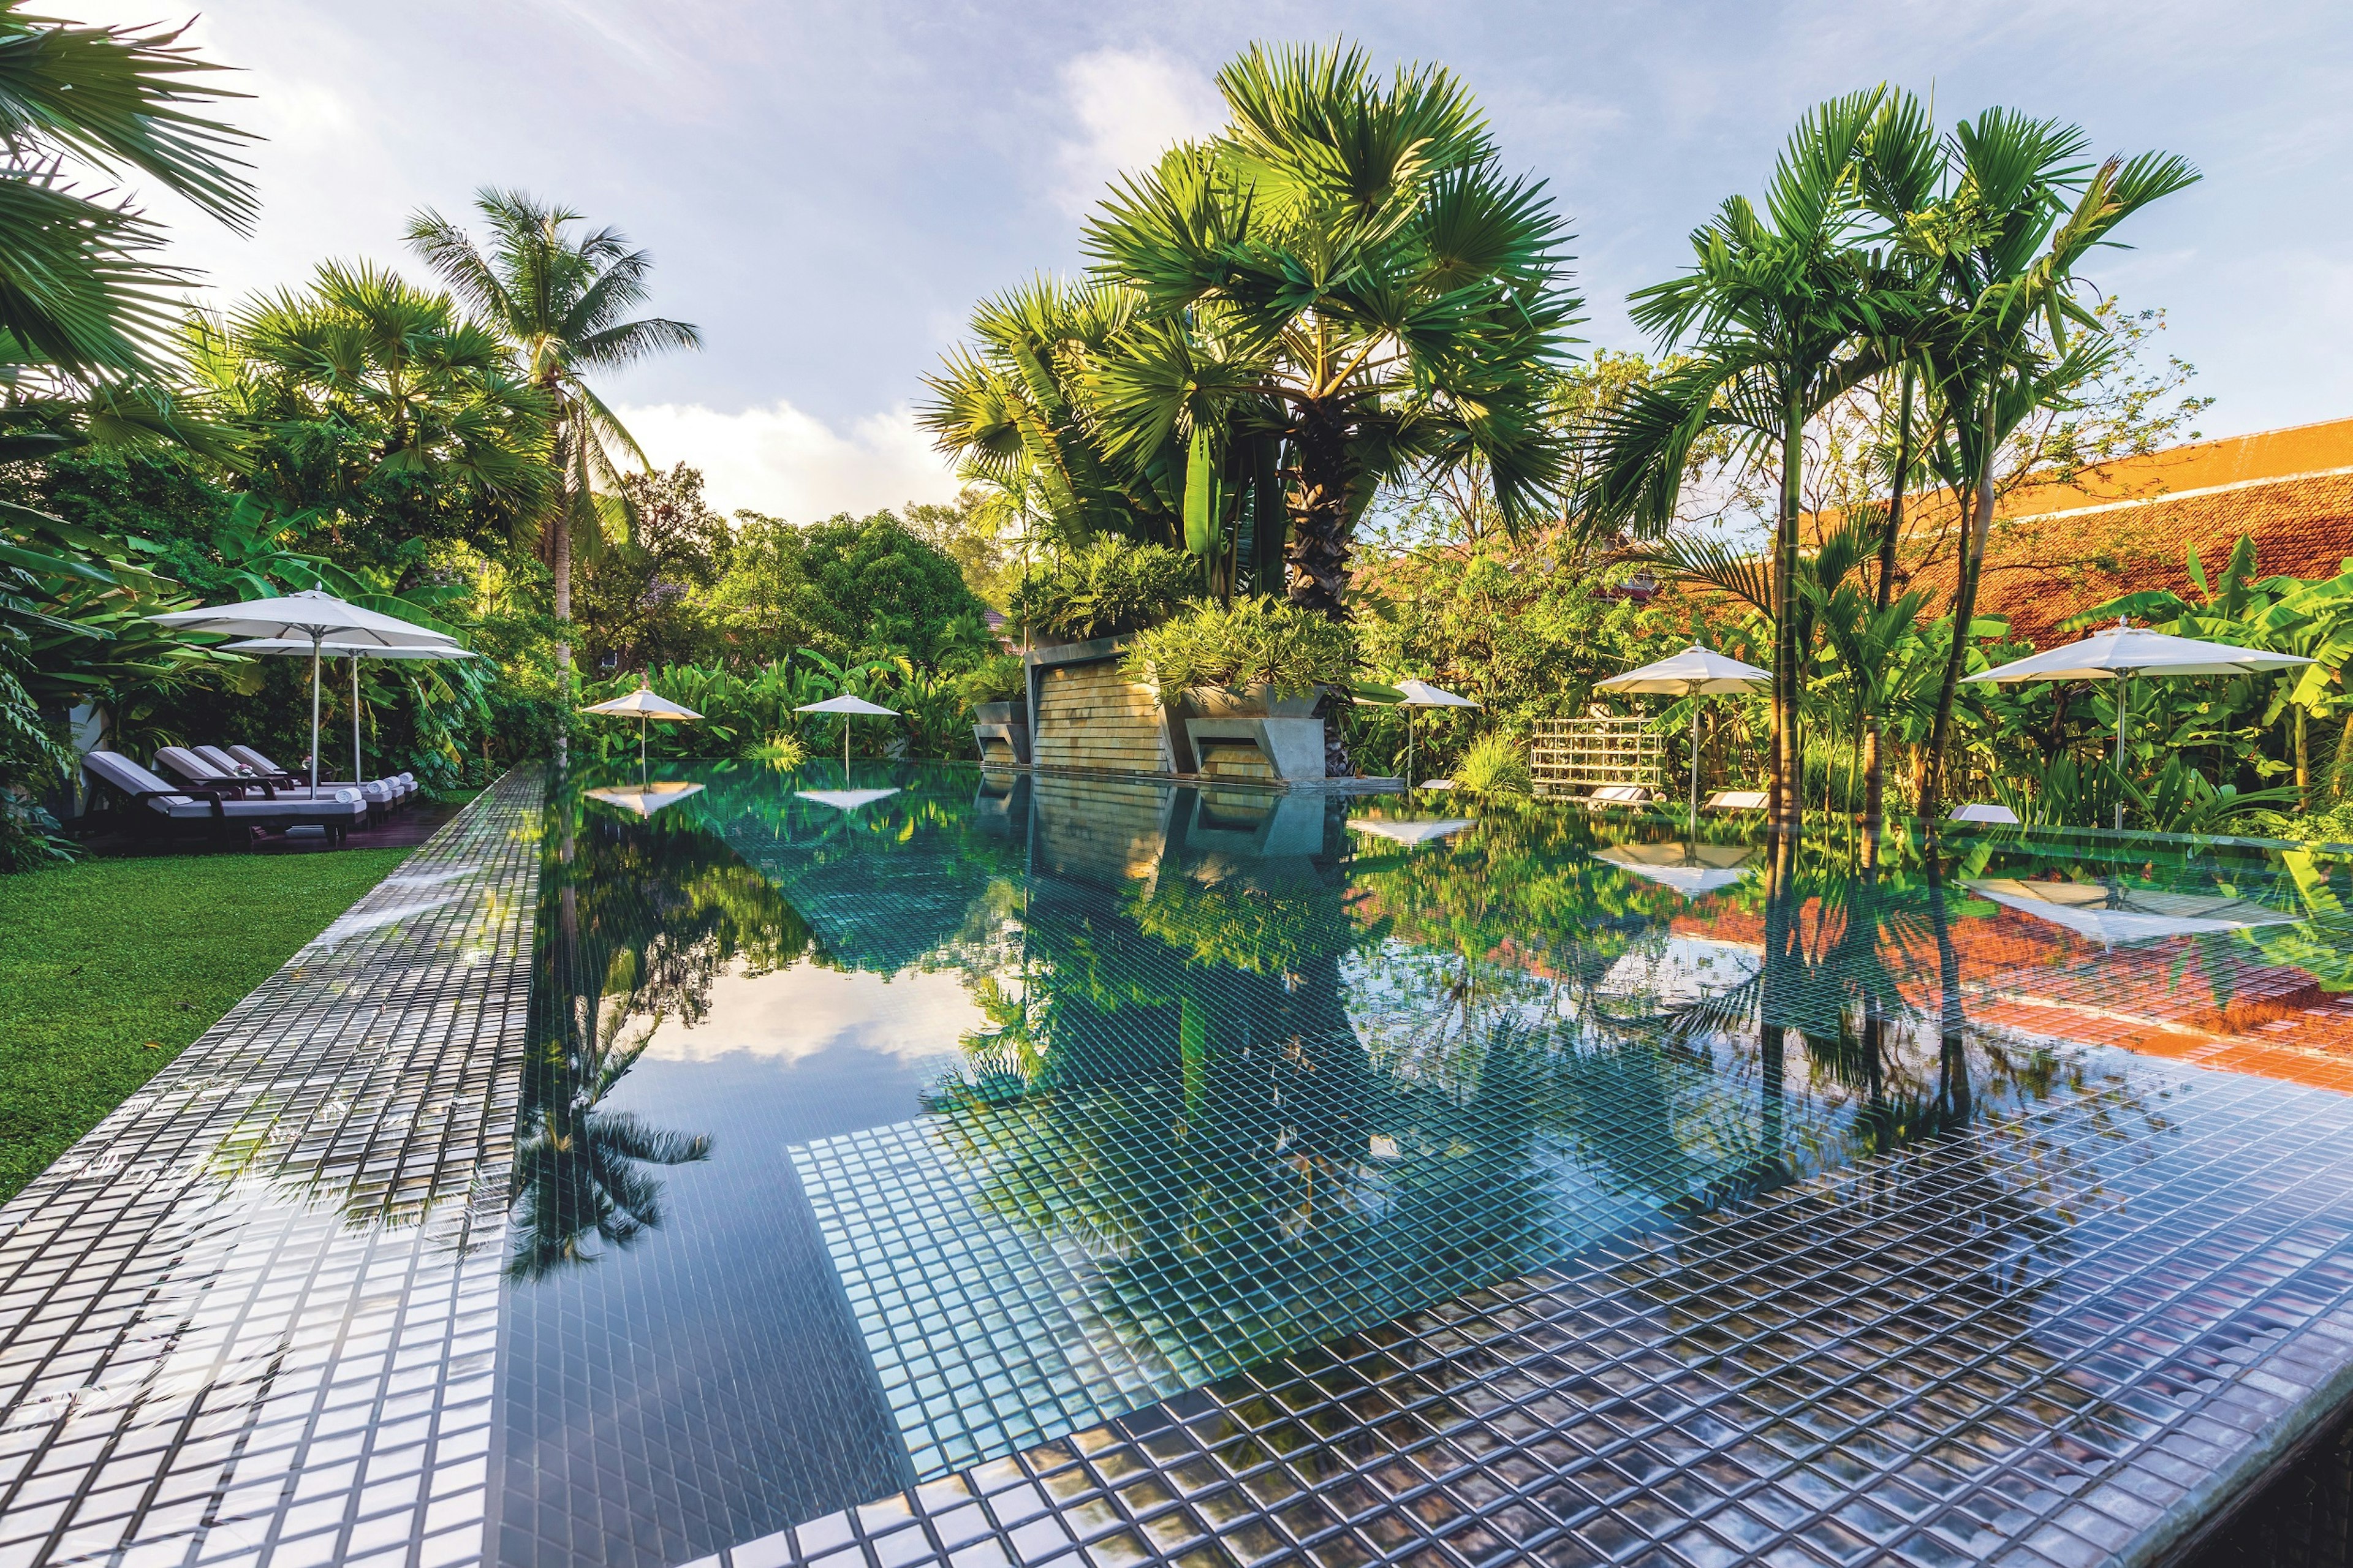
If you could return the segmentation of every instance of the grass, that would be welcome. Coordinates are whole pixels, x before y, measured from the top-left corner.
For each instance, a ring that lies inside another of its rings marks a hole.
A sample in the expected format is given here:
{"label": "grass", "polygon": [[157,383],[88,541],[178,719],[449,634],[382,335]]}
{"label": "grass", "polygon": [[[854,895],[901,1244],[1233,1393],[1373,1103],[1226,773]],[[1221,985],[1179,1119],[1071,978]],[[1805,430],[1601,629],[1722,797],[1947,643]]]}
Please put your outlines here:
{"label": "grass", "polygon": [[217,855],[92,860],[0,879],[0,1201],[13,1194],[399,863],[407,849],[362,849],[272,857]]}

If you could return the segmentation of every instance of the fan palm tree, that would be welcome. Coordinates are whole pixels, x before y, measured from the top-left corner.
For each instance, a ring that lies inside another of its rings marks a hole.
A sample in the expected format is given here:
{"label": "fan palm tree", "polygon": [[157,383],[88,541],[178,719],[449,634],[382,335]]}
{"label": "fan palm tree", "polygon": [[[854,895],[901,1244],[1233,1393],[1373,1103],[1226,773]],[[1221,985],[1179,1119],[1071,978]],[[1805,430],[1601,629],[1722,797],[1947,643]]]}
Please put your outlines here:
{"label": "fan palm tree", "polygon": [[691,324],[658,317],[625,318],[649,296],[651,257],[609,226],[578,236],[570,228],[582,216],[519,192],[483,189],[475,203],[491,233],[488,248],[480,248],[466,232],[428,208],[412,216],[407,238],[464,305],[510,342],[522,377],[544,397],[553,414],[553,440],[546,497],[531,521],[536,542],[553,574],[559,707],[568,721],[572,694],[571,580],[573,555],[598,551],[608,520],[626,519],[628,506],[617,452],[644,471],[651,468],[639,445],[584,379],[592,371],[622,367],[659,352],[701,346],[700,331]]}
{"label": "fan palm tree", "polygon": [[1947,142],[1945,189],[1920,209],[1886,211],[1900,250],[1924,266],[1936,299],[1917,342],[1949,416],[1950,442],[1944,464],[1964,507],[1952,637],[1915,791],[1922,815],[1933,818],[1940,805],[1941,766],[1997,497],[1996,465],[2005,442],[2032,413],[2096,374],[2112,355],[2101,321],[2083,300],[2077,269],[2134,212],[2200,178],[2186,160],[2157,152],[2088,163],[2088,138],[2079,128],[1995,108],[1957,126]]}
{"label": "fan palm tree", "polygon": [[241,234],[249,232],[258,205],[242,164],[233,154],[248,134],[195,112],[195,106],[236,96],[206,84],[223,68],[196,58],[177,30],[88,26],[26,14],[19,0],[0,0],[0,331],[11,358],[35,360],[81,384],[148,374],[168,359],[180,309],[175,295],[187,275],[151,259],[162,230],[132,205],[82,194],[71,176],[83,170],[107,179],[144,174]]}
{"label": "fan palm tree", "polygon": [[547,487],[548,428],[553,407],[543,392],[516,375],[505,342],[489,329],[459,315],[448,297],[421,289],[369,263],[322,263],[308,289],[287,289],[251,300],[226,323],[198,321],[191,330],[197,377],[247,423],[286,431],[290,446],[301,446],[304,429],[328,428],[357,437],[332,453],[325,495],[286,498],[347,505],[374,481],[429,480],[439,508],[460,493],[489,517],[522,518],[536,513]]}
{"label": "fan palm tree", "polygon": [[[1263,468],[1283,485],[1290,597],[1335,618],[1345,616],[1351,531],[1383,481],[1408,472],[1446,472],[1483,461],[1503,520],[1514,526],[1547,505],[1564,470],[1563,447],[1546,411],[1580,300],[1561,285],[1565,230],[1538,182],[1504,175],[1483,117],[1457,79],[1436,67],[1401,68],[1384,83],[1356,48],[1327,48],[1249,49],[1217,76],[1231,121],[1213,141],[1175,148],[1153,169],[1124,180],[1087,227],[1099,279],[1137,297],[1135,319],[1098,366],[1094,400],[1107,453],[1142,469],[1181,445],[1193,489],[1216,484],[1218,505],[1196,496],[1188,543],[1199,548],[1234,500],[1232,477]],[[1279,467],[1250,449],[1259,437],[1281,443]]]}
{"label": "fan palm tree", "polygon": [[1630,529],[1639,536],[1661,534],[1672,525],[1689,456],[1704,433],[1719,430],[1778,462],[1780,472],[1771,557],[1771,608],[1776,628],[1770,736],[1771,818],[1777,826],[1794,828],[1799,817],[1797,721],[1800,675],[1797,604],[1805,426],[1826,405],[1883,370],[1913,312],[1911,294],[1868,247],[1876,237],[1864,198],[1865,168],[1877,141],[1884,163],[1901,164],[1897,141],[1919,134],[1907,100],[1881,87],[1823,103],[1800,121],[1779,159],[1761,212],[1745,197],[1733,196],[1691,237],[1695,264],[1681,277],[1635,291],[1630,314],[1665,344],[1692,341],[1692,359],[1659,382],[1636,388],[1591,426],[1582,514],[1588,531]]}

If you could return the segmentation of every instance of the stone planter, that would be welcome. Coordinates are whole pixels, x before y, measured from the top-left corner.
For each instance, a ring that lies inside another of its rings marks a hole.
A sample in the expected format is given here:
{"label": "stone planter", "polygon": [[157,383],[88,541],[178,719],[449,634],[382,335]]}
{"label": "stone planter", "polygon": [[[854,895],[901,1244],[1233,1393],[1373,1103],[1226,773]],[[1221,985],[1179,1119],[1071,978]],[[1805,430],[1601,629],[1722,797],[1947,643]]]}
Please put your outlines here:
{"label": "stone planter", "polygon": [[1244,689],[1202,688],[1188,689],[1184,698],[1184,716],[1188,719],[1313,719],[1321,694],[1315,691],[1280,696],[1271,685],[1258,684]]}
{"label": "stone planter", "polygon": [[975,704],[974,735],[984,763],[1027,765],[1032,761],[1027,700]]}

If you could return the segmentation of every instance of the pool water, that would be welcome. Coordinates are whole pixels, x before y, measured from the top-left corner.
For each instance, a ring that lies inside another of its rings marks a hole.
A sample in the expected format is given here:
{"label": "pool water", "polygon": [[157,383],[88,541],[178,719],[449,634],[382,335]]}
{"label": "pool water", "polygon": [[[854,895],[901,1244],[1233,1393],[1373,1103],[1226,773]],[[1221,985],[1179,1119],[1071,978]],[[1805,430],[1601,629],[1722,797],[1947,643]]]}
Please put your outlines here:
{"label": "pool water", "polygon": [[[1739,823],[1599,820],[1548,802],[1287,795],[905,765],[681,766],[551,787],[499,1342],[491,1534],[501,1563],[671,1565],[760,1541],[803,1558],[853,1533],[832,1516],[966,1476],[1050,1473],[1077,1434],[1193,1431],[1236,1503],[1135,1503],[1090,1458],[1105,1529],[1148,1554],[1239,1521],[1222,1561],[1263,1540],[1353,1562],[1472,1539],[1606,1555],[1649,1542],[1837,1563],[1924,1542],[1909,1561],[1974,1561],[1960,1497],[1905,1468],[1936,1461],[1973,1486],[2032,1473],[2048,1500],[2018,1516],[2113,1548],[2062,1508],[2138,1464],[2179,1483],[2143,1520],[2101,1503],[2126,1536],[2204,1510],[2193,1460],[2156,1461],[2217,1380],[2185,1369],[2288,1340],[2353,1299],[2353,867],[2310,853],[2117,836],[1902,837],[1867,871],[1834,831],[1780,858]],[[1272,1525],[1267,1467],[1381,1467],[1434,1439],[1396,1415],[1471,1364],[1488,1381],[1538,1342],[1484,1448],[1392,1490],[1410,1540],[1335,1505]],[[2120,1410],[2133,1438],[2059,1487],[2048,1458]],[[1673,1305],[1629,1321],[1611,1289],[1672,1279]],[[2298,1431],[2324,1415],[2326,1367],[2294,1405]],[[1837,1327],[1864,1297],[1890,1300],[1864,1331]],[[2209,1433],[2211,1475],[2243,1458]],[[1839,1370],[1842,1333],[1876,1347]]]}

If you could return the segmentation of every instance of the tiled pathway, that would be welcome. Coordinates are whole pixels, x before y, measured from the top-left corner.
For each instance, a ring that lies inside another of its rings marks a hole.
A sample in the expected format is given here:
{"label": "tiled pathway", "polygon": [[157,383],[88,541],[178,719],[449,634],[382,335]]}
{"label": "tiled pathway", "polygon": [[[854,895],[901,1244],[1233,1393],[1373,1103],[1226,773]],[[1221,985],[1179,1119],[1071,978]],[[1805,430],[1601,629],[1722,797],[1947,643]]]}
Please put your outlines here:
{"label": "tiled pathway", "polygon": [[438,1567],[478,1559],[483,1536],[500,1253],[529,987],[539,778],[518,772],[494,786],[0,1211],[0,1568],[54,1563],[307,1565],[332,1562]]}

